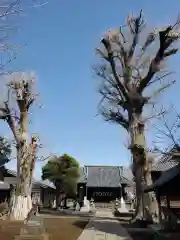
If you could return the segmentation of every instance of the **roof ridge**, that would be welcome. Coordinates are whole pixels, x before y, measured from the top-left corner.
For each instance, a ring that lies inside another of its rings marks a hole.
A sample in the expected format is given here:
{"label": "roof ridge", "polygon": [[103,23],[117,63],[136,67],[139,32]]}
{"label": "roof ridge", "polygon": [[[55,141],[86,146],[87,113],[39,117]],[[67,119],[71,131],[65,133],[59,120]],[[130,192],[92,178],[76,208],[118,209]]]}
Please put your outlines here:
{"label": "roof ridge", "polygon": [[[52,185],[50,184],[43,183],[44,180],[41,179],[39,180],[33,177],[32,176],[32,180],[34,184],[38,184],[38,183],[48,187],[56,188],[54,186],[50,186]],[[7,172],[12,175],[14,175],[14,177],[17,177],[17,171],[7,168],[6,167]]]}

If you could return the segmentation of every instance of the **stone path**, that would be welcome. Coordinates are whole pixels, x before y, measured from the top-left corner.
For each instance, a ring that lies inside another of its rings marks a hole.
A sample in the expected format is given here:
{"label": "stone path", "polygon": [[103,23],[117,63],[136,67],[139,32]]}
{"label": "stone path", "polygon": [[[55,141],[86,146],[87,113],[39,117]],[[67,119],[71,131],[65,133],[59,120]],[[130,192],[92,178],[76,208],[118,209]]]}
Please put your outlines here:
{"label": "stone path", "polygon": [[21,229],[20,234],[15,237],[15,240],[32,239],[50,240],[48,234],[45,233],[45,227],[44,229],[42,218],[39,216],[33,216],[31,220],[30,220],[25,224],[24,225]]}
{"label": "stone path", "polygon": [[113,215],[112,212],[108,211],[97,211],[96,214],[96,216],[92,219],[90,221],[83,232],[78,239],[79,240],[132,240],[132,239],[126,230],[126,229],[121,226],[119,222],[115,219],[113,219]]}

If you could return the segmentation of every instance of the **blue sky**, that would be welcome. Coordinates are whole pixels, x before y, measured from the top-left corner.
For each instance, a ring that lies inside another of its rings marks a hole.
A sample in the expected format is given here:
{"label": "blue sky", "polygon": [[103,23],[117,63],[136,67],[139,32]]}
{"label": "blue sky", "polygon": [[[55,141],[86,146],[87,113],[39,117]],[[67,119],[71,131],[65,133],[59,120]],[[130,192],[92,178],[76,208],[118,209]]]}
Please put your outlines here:
{"label": "blue sky", "polygon": [[[124,1],[116,0],[110,1],[96,0],[86,1],[78,0],[74,1],[66,0],[51,0],[49,3],[41,8],[28,10],[28,15],[20,18],[21,21],[19,30],[13,40],[20,44],[27,44],[18,57],[11,66],[12,70],[35,71],[38,77],[36,89],[40,94],[38,102],[42,104],[43,108],[36,107],[31,117],[31,131],[39,134],[43,147],[40,153],[47,155],[51,152],[58,154],[68,153],[76,158],[82,164],[129,165],[130,161],[130,156],[125,146],[128,139],[126,133],[118,126],[103,122],[102,117],[95,117],[97,110],[97,106],[99,99],[97,92],[97,81],[93,75],[92,66],[95,61],[94,49],[99,43],[102,34],[110,28],[117,27],[124,23],[125,18],[130,12],[138,13],[139,9],[143,9],[146,18],[151,25],[161,26],[175,20],[178,12],[178,1],[174,0],[165,2],[161,0],[157,1],[128,0]],[[165,102],[175,102],[178,90],[173,89],[173,95],[171,90],[166,95]],[[178,65],[176,64],[180,59],[177,55],[171,62],[178,75]],[[9,131],[5,124],[2,123],[1,133],[9,136]],[[36,170],[36,177],[40,178],[40,163],[38,163]],[[15,165],[12,161],[9,165],[13,169]],[[153,138],[150,133],[149,138]],[[176,86],[180,86],[178,82]]]}

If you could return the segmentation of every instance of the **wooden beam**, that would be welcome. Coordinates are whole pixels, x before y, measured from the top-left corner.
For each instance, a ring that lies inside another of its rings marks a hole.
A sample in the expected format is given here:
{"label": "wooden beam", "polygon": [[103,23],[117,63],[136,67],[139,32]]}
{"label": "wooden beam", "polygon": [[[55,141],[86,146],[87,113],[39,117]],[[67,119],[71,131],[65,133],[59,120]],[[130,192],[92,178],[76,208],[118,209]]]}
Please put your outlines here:
{"label": "wooden beam", "polygon": [[160,189],[157,189],[156,192],[158,207],[158,209],[159,213],[158,211],[159,219],[160,224],[162,221],[162,214],[161,201],[161,193]]}

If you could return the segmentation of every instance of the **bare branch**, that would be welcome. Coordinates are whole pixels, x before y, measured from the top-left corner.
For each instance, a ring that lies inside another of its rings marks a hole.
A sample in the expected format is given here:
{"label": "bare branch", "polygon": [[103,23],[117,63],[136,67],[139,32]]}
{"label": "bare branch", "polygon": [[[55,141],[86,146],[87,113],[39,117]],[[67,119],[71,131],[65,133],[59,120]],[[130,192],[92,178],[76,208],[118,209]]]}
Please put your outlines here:
{"label": "bare branch", "polygon": [[13,118],[9,105],[7,100],[5,103],[4,101],[4,107],[0,108],[0,119],[5,120],[8,124],[13,134],[17,144],[18,144],[20,140],[19,136],[20,138],[19,134],[19,130],[16,125],[15,122],[14,116]]}
{"label": "bare branch", "polygon": [[[128,131],[130,139],[130,148],[133,158],[133,162],[135,167],[134,175],[135,173],[137,200],[137,207],[135,216],[138,212],[142,218],[143,209],[139,212],[141,205],[140,203],[142,199],[142,181],[148,185],[151,181],[151,167],[148,161],[147,153],[147,149],[145,137],[145,128],[146,121],[154,117],[159,117],[165,112],[160,112],[146,119],[143,118],[145,107],[149,106],[150,100],[152,100],[162,92],[173,84],[173,81],[167,82],[162,82],[168,74],[159,77],[161,70],[163,60],[170,56],[175,55],[178,49],[171,46],[179,39],[180,35],[174,31],[179,28],[179,21],[173,26],[168,26],[164,29],[154,31],[149,33],[143,45],[139,42],[142,40],[142,30],[145,26],[141,11],[138,17],[131,16],[128,20],[126,27],[126,32],[124,27],[121,27],[117,30],[110,30],[101,41],[103,49],[97,51],[103,63],[96,71],[97,76],[99,77],[101,81],[99,93],[101,94],[102,98],[98,107],[99,113],[103,116],[106,121],[110,121],[118,124]],[[159,41],[159,47],[153,58],[146,52],[158,37]],[[145,95],[149,95],[150,86],[156,83],[161,84],[155,90],[151,97]],[[145,203],[148,209],[151,209],[151,196],[149,196],[149,200]],[[131,40],[127,38],[126,33],[130,33]]]}
{"label": "bare branch", "polygon": [[110,121],[121,125],[128,131],[129,127],[128,119],[124,116],[123,115],[120,111],[114,112],[116,111],[111,110],[107,111],[108,110],[102,108],[101,107],[100,112],[106,121]]}
{"label": "bare branch", "polygon": [[112,71],[113,75],[116,80],[116,82],[117,82],[120,89],[122,93],[124,98],[127,100],[128,100],[128,96],[126,91],[123,85],[120,80],[118,75],[116,71],[116,67],[113,54],[110,42],[109,43],[108,37],[106,40],[105,38],[100,41],[104,44],[104,46],[106,49],[108,53],[108,60],[112,69]]}
{"label": "bare branch", "polygon": [[173,74],[173,72],[170,72],[166,73],[160,76],[158,76],[154,78],[153,79],[153,80],[148,83],[147,86],[147,87],[150,86],[150,85],[161,81],[167,77]]}
{"label": "bare branch", "polygon": [[[127,117],[131,116],[133,112],[141,114],[144,106],[154,100],[159,94],[176,82],[172,81],[162,84],[161,82],[172,73],[159,74],[160,70],[159,65],[165,58],[176,53],[176,49],[169,49],[173,43],[179,39],[179,35],[174,33],[173,31],[178,29],[179,25],[179,21],[173,26],[169,26],[162,30],[156,30],[148,35],[139,55],[138,52],[136,55],[135,49],[139,45],[138,39],[141,34],[142,29],[145,27],[145,22],[142,16],[142,12],[140,12],[139,16],[135,17],[132,16],[128,18],[126,29],[128,28],[132,37],[132,41],[127,40],[124,31],[123,33],[124,26],[119,28],[118,30],[111,30],[107,32],[101,42],[104,48],[104,50],[97,49],[97,52],[103,61],[103,64],[95,68],[96,75],[101,78],[101,83],[99,92],[102,97],[102,99],[98,107],[101,113],[107,117],[104,119],[113,119],[111,118],[117,114],[112,115],[108,108],[112,106],[113,112],[118,113],[121,108],[121,117],[126,116],[124,118],[129,121]],[[152,62],[149,57],[143,58],[148,48],[156,39],[157,35],[159,35],[160,46]],[[151,96],[144,96],[142,91],[154,83],[159,83],[163,85],[157,88]],[[133,42],[129,46],[127,42]],[[110,116],[108,118],[107,116],[109,112]],[[118,120],[116,116],[114,121]],[[102,112],[100,107],[102,104]],[[103,114],[105,110],[106,114]]]}
{"label": "bare branch", "polygon": [[168,83],[164,84],[163,83],[161,87],[160,87],[156,90],[154,92],[152,95],[153,96],[147,97],[148,98],[148,102],[152,99],[154,99],[158,96],[160,96],[160,93],[164,92],[166,89],[170,87],[174,84],[175,84],[176,81],[175,80]]}
{"label": "bare branch", "polygon": [[135,48],[138,42],[138,38],[140,31],[141,33],[142,28],[144,28],[145,24],[144,26],[144,21],[142,17],[142,11],[141,9],[139,16],[134,18],[132,17],[128,18],[128,25],[130,29],[132,34],[133,34],[133,39],[132,44],[129,51],[128,57],[128,61],[132,61],[131,60],[134,54]]}
{"label": "bare branch", "polygon": [[173,106],[171,109],[170,116],[171,116],[169,120],[171,121],[168,121],[167,117],[168,115],[163,114],[161,117],[160,121],[162,122],[162,127],[160,128],[156,126],[154,126],[154,127],[159,135],[160,133],[161,138],[164,140],[164,144],[163,149],[159,148],[156,150],[164,154],[167,152],[169,152],[169,149],[173,148],[173,155],[176,151],[174,150],[180,151],[180,115],[177,113],[175,108]]}
{"label": "bare branch", "polygon": [[168,50],[171,45],[179,39],[179,33],[175,32],[173,32],[173,26],[168,26],[166,29],[158,31],[159,37],[159,41],[160,45],[156,55],[154,59],[152,60],[147,74],[141,81],[138,88],[138,92],[141,93],[142,93],[145,88],[146,88],[148,84],[157,72],[159,72],[159,66],[162,61],[163,60],[167,57],[172,55],[176,54],[176,53],[178,49],[176,48],[174,48],[170,50]]}
{"label": "bare branch", "polygon": [[144,118],[143,122],[146,122],[152,119],[157,119],[162,116],[164,116],[164,115],[166,112],[166,110],[162,108],[159,112],[150,116],[146,118]]}
{"label": "bare branch", "polygon": [[15,22],[16,23],[18,18],[21,13],[27,12],[28,9],[40,7],[48,3],[46,2],[36,3],[36,0],[23,1],[21,0],[2,0],[0,4],[0,75],[4,74],[4,68],[15,59],[20,52],[22,45],[21,47],[17,44],[12,44],[10,41],[11,36],[14,31],[17,30],[17,26],[15,26]]}

